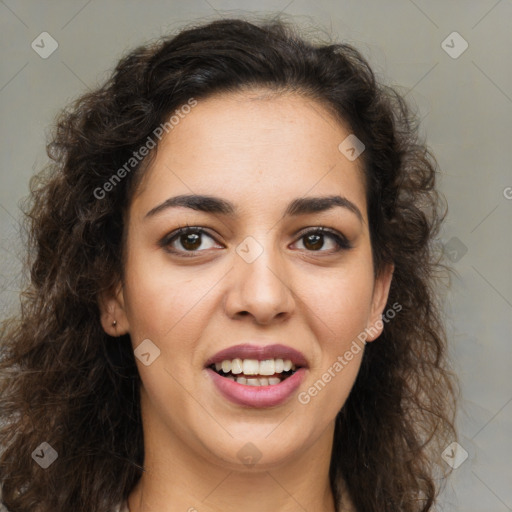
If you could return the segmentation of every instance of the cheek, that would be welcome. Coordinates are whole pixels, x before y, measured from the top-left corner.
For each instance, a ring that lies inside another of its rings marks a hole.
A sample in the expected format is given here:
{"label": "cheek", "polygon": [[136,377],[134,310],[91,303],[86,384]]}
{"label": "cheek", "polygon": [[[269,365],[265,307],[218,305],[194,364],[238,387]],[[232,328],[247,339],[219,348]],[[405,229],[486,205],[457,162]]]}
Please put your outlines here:
{"label": "cheek", "polygon": [[306,386],[297,397],[299,403],[303,406],[304,421],[315,422],[320,430],[329,422],[333,420],[346,402],[358,374],[365,346],[357,338],[367,325],[371,302],[372,278],[364,278],[361,274],[357,280],[351,275],[344,275],[326,282],[323,289],[309,295],[308,307],[312,310],[308,313],[310,320],[310,325],[317,340],[315,361]]}
{"label": "cheek", "polygon": [[329,348],[328,352],[341,350],[355,338],[366,327],[371,310],[373,286],[373,276],[366,266],[351,266],[335,272],[330,272],[323,275],[310,276],[307,281],[303,281],[299,295],[303,297],[317,330],[316,334],[318,340],[324,343],[323,349]]}
{"label": "cheek", "polygon": [[179,332],[191,332],[192,327],[198,320],[197,316],[201,314],[202,306],[207,290],[213,287],[215,283],[214,276],[207,274],[201,276],[196,272],[173,269],[168,263],[160,264],[160,258],[153,259],[134,256],[131,261],[127,263],[125,291],[125,303],[130,325],[130,331],[133,337],[153,337],[158,340],[165,340]]}

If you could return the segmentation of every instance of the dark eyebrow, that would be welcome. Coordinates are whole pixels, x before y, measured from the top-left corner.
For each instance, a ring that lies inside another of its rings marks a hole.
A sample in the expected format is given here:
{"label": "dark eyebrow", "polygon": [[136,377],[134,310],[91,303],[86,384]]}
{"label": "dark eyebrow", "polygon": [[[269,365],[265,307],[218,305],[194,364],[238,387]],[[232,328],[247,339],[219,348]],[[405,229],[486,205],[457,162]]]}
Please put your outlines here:
{"label": "dark eyebrow", "polygon": [[[237,214],[238,209],[229,201],[213,196],[192,194],[190,195],[181,195],[169,198],[149,211],[145,217],[151,217],[169,208],[178,207],[183,207],[208,213],[227,215],[232,216]],[[357,206],[345,197],[334,195],[336,196],[313,197],[298,198],[290,202],[283,216],[296,216],[326,211],[335,207],[342,207],[347,209],[356,215],[361,222],[363,222],[363,215]]]}
{"label": "dark eyebrow", "polygon": [[150,217],[155,215],[166,209],[176,207],[183,207],[208,213],[213,213],[227,215],[235,215],[237,210],[232,203],[223,199],[211,196],[203,195],[194,195],[181,195],[169,198],[159,205],[150,210],[145,217]]}
{"label": "dark eyebrow", "polygon": [[364,222],[362,213],[354,203],[346,198],[338,195],[333,196],[297,198],[290,203],[285,212],[285,216],[294,216],[313,213],[326,211],[335,207],[341,207],[347,209],[356,215],[361,222]]}

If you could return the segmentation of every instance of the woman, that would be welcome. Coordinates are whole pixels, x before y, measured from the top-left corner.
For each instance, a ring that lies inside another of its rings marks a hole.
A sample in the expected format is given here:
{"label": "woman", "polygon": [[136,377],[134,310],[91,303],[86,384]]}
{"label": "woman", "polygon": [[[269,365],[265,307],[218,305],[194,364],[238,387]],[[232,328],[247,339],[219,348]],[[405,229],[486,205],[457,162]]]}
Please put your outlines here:
{"label": "woman", "polygon": [[446,341],[433,280],[441,267],[432,246],[443,216],[435,186],[436,163],[418,136],[404,101],[390,89],[378,84],[363,57],[350,45],[309,43],[280,21],[258,26],[241,20],[223,20],[187,30],[152,45],[140,47],[121,60],[108,84],[80,98],[60,119],[48,152],[55,163],[33,182],[30,211],[31,279],[19,318],[4,323],[2,334],[1,456],[3,503],[12,512],[202,511],[432,511],[439,490],[440,452],[453,439],[454,383],[445,360]]}

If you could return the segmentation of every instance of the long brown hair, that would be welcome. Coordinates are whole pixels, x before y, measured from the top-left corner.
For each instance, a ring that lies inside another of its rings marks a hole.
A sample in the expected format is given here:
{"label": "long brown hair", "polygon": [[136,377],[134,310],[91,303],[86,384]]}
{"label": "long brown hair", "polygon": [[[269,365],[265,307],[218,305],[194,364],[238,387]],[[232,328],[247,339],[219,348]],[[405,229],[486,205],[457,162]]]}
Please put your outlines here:
{"label": "long brown hair", "polygon": [[[169,116],[193,97],[198,101],[214,94],[262,85],[276,91],[296,91],[324,104],[365,144],[363,158],[374,265],[376,275],[391,261],[395,268],[387,304],[399,304],[402,311],[386,324],[380,339],[366,346],[360,370],[349,398],[337,416],[330,471],[331,487],[338,503],[344,481],[357,510],[368,512],[415,512],[432,510],[439,488],[435,480],[444,443],[454,440],[455,380],[447,365],[445,336],[435,283],[443,267],[434,243],[446,210],[435,186],[437,163],[421,140],[407,103],[392,89],[378,83],[368,63],[356,49],[346,44],[309,42],[300,37],[294,27],[276,20],[258,25],[235,19],[212,22],[135,49],[120,61],[107,84],[83,96],[61,115],[48,148],[51,164],[31,181],[31,196],[27,208],[30,282],[22,294],[21,313],[1,325],[0,467],[3,504],[12,512],[109,511],[129,494],[143,472],[144,451],[139,396],[140,380],[128,334],[114,341],[101,329],[97,295],[117,282],[122,274],[124,217],[137,183],[158,146],[106,190],[105,185]],[[37,464],[37,450],[58,456],[46,469]]]}

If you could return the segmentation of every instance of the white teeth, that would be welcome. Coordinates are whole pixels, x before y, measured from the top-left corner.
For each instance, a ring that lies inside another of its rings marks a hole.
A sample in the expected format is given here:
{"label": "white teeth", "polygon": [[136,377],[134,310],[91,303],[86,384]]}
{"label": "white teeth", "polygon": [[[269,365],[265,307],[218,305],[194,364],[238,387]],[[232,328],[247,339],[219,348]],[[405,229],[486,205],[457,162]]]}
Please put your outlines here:
{"label": "white teeth", "polygon": [[270,376],[284,372],[292,371],[296,371],[296,366],[290,359],[269,359],[261,361],[254,359],[246,359],[236,358],[232,360],[225,360],[215,363],[215,368],[217,372],[222,370],[225,374],[230,372],[234,375],[244,374],[245,376],[252,375]]}
{"label": "white teeth", "polygon": [[[251,378],[237,377],[236,382],[240,384],[244,384],[250,386],[256,386],[254,387],[262,386],[275,385],[280,383],[281,379],[277,377],[263,378]],[[231,380],[235,380],[232,376]]]}
{"label": "white teeth", "polygon": [[[280,384],[286,377],[280,378],[277,374],[296,370],[296,365],[289,359],[269,359],[261,361],[254,359],[246,359],[236,358],[232,360],[225,360],[215,363],[215,368],[217,372],[221,371],[225,374],[224,377],[230,380],[244,385],[257,387],[260,386],[271,386]],[[248,377],[257,375],[262,377]]]}
{"label": "white teeth", "polygon": [[267,375],[269,376],[274,375],[275,371],[275,363],[273,359],[269,359],[267,360],[261,361],[259,364],[259,374],[262,375]]}
{"label": "white teeth", "polygon": [[247,359],[243,360],[243,373],[246,375],[257,375],[259,372],[259,361],[254,359]]}
{"label": "white teeth", "polygon": [[236,375],[241,373],[243,372],[243,368],[242,365],[243,361],[241,359],[237,358],[231,361],[231,372]]}

